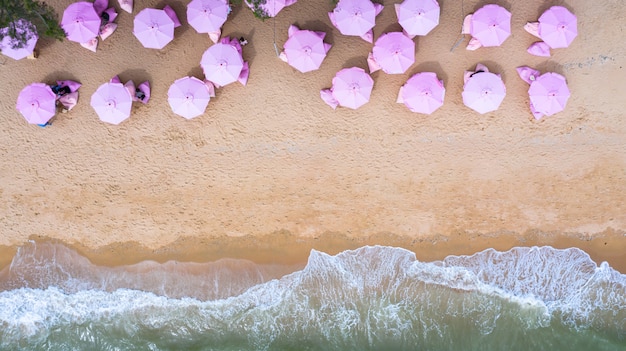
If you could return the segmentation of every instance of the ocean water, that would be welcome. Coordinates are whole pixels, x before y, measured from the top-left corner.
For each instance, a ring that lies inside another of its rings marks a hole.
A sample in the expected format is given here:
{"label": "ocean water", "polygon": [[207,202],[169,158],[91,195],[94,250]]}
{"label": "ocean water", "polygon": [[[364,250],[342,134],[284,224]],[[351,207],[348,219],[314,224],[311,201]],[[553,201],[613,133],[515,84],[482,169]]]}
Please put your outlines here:
{"label": "ocean water", "polygon": [[305,266],[260,265],[244,260],[220,260],[212,263],[150,262],[115,268],[97,266],[60,244],[32,243],[20,248],[10,266],[0,272],[0,350],[482,350],[626,350],[626,277],[603,262],[597,266],[584,251],[575,248],[563,250],[548,247],[518,247],[505,252],[486,250],[470,256],[450,256],[441,261],[421,262],[412,252],[396,247],[369,246],[332,255],[312,250]]}

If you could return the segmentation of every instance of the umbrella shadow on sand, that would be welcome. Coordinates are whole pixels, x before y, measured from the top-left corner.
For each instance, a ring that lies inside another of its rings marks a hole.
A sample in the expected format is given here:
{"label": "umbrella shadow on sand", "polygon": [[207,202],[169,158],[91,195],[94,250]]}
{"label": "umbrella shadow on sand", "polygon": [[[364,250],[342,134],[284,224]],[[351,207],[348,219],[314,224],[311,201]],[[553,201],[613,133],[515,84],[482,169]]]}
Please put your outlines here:
{"label": "umbrella shadow on sand", "polygon": [[409,78],[416,74],[422,72],[431,72],[435,73],[439,79],[444,81],[444,86],[447,86],[448,82],[448,76],[445,72],[439,61],[426,61],[428,62],[423,62],[413,67],[409,72]]}
{"label": "umbrella shadow on sand", "polygon": [[557,0],[554,0],[550,1],[546,1],[540,5],[537,9],[537,15],[535,19],[527,19],[528,22],[532,22],[537,20],[543,13],[549,9],[554,6],[560,6],[565,8],[569,11],[574,14],[576,13],[573,7],[567,4],[562,1]]}
{"label": "umbrella shadow on sand", "polygon": [[[130,80],[132,80],[135,85],[135,87],[139,87],[140,84],[147,81],[152,86],[152,75],[148,73],[145,69],[141,68],[137,69],[128,69],[123,71],[118,74],[119,79],[124,83]],[[133,104],[133,110],[139,107],[145,105],[137,103],[138,104]]]}
{"label": "umbrella shadow on sand", "polygon": [[[181,25],[175,29],[174,34],[174,39],[182,35],[192,27],[188,24],[186,12],[187,8],[187,4],[180,1],[164,1],[164,0],[151,7],[162,10],[165,6],[169,5],[174,11]],[[140,11],[134,11],[138,13]]]}
{"label": "umbrella shadow on sand", "polygon": [[545,61],[541,63],[532,67],[541,72],[541,74],[548,72],[552,72],[557,73],[567,78],[567,75],[564,73],[565,71],[562,65],[558,64],[557,62],[551,61]]}
{"label": "umbrella shadow on sand", "polygon": [[72,72],[68,71],[54,71],[45,76],[42,82],[48,84],[52,84],[58,80],[71,80],[73,81],[80,82],[80,78],[79,80]]}
{"label": "umbrella shadow on sand", "polygon": [[[480,0],[474,7],[472,11],[465,14],[463,15],[471,14],[469,13],[474,13],[481,8],[486,5],[495,4],[500,6],[504,8],[508,11],[511,12],[512,5],[509,1],[499,0],[495,2],[492,0]],[[466,11],[469,9],[465,9]]]}
{"label": "umbrella shadow on sand", "polygon": [[499,75],[504,83],[506,83],[507,78],[507,74],[502,65],[494,61],[488,60],[481,60],[476,62],[468,67],[465,68],[466,71],[472,71],[476,68],[476,64],[480,63],[486,66],[489,70],[489,72]]}
{"label": "umbrella shadow on sand", "polygon": [[52,46],[53,44],[58,42],[58,40],[50,37],[40,36],[35,46],[35,50],[39,52],[37,53],[40,54],[46,50],[47,48]]}
{"label": "umbrella shadow on sand", "polygon": [[[56,84],[56,81],[67,80],[78,82],[82,84],[80,79],[77,78],[72,72],[68,71],[54,71],[45,76],[41,83],[44,83],[50,85]],[[56,115],[54,116],[52,121],[62,121],[66,119],[71,119],[74,115],[71,113],[58,113],[60,111],[62,111],[62,106],[56,105],[60,107],[58,107]],[[77,103],[80,104],[81,100],[86,101],[85,99],[86,95],[82,95],[82,91],[79,90],[80,97],[78,98]]]}
{"label": "umbrella shadow on sand", "polygon": [[[196,66],[192,68],[186,73],[187,76],[194,77],[202,81],[206,80],[205,79],[205,76],[203,70],[201,66]],[[219,101],[219,95],[220,97],[219,89],[216,89],[215,93],[216,93],[214,97],[210,97],[212,101]]]}
{"label": "umbrella shadow on sand", "polygon": [[334,35],[333,33],[335,28],[320,20],[309,20],[300,25],[298,22],[293,24],[302,30],[306,30],[317,31],[325,32],[326,34],[324,38],[324,42],[334,45]]}
{"label": "umbrella shadow on sand", "polygon": [[375,37],[374,42],[381,36],[386,33],[393,32],[403,32],[403,28],[399,23],[395,22],[396,23],[393,23],[384,28],[381,32],[376,34]]}
{"label": "umbrella shadow on sand", "polygon": [[205,76],[201,66],[196,66],[187,72],[187,76],[195,77],[201,80],[204,80]]}
{"label": "umbrella shadow on sand", "polygon": [[345,60],[344,64],[340,67],[345,68],[356,67],[363,68],[366,72],[370,73],[368,67],[367,62],[367,58],[368,57],[360,55],[362,56],[356,56],[349,59]]}
{"label": "umbrella shadow on sand", "polygon": [[[238,39],[242,37],[247,41],[246,45],[242,47],[242,59],[247,62],[250,67],[254,61],[254,59],[257,55],[256,54],[254,37],[255,29],[253,28],[247,33],[235,32],[231,32],[229,36],[232,38],[236,38]],[[280,44],[278,41],[276,44],[278,49],[280,53],[281,48]],[[268,41],[267,45],[271,45],[273,48],[273,43],[269,42]],[[257,43],[257,45],[266,45],[266,43]]]}
{"label": "umbrella shadow on sand", "polygon": [[152,81],[152,75],[148,73],[144,68],[140,68],[138,69],[128,69],[121,72],[118,75],[121,81],[124,82],[131,80],[137,85],[145,81]]}

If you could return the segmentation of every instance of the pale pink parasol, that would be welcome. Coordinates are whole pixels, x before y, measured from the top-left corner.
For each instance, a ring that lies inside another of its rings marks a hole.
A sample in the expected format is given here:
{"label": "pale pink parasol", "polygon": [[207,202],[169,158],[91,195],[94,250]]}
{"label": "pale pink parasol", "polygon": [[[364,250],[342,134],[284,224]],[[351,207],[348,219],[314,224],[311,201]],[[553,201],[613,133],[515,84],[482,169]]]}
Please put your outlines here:
{"label": "pale pink parasol", "polygon": [[146,8],[138,13],[134,20],[134,26],[133,33],[145,48],[161,49],[171,41],[174,39],[174,33],[175,23],[167,13],[166,11],[152,8]]}
{"label": "pale pink parasol", "polygon": [[560,6],[552,6],[539,17],[538,33],[540,38],[552,49],[559,48],[564,48],[568,47],[577,35],[577,17],[564,7]]}
{"label": "pale pink parasol", "polygon": [[240,75],[244,67],[244,63],[241,54],[234,45],[228,43],[220,42],[209,47],[203,54],[200,64],[204,72],[206,79],[220,87],[238,81]]}
{"label": "pale pink parasol", "polygon": [[467,79],[462,94],[464,104],[474,110],[482,114],[497,110],[502,102],[506,94],[506,88],[501,78],[496,74],[489,72],[478,72]]}
{"label": "pale pink parasol", "polygon": [[298,70],[303,73],[319,69],[331,46],[330,44],[323,42],[326,33],[307,30],[301,30],[297,27],[293,25],[289,29],[289,37],[284,46],[284,55],[287,63]]}
{"label": "pale pink parasol", "polygon": [[357,67],[341,69],[335,76],[332,81],[332,86],[330,90],[338,105],[353,109],[357,109],[368,102],[372,91],[374,82],[370,75],[363,69],[358,67]]}
{"label": "pale pink parasol", "polygon": [[101,121],[116,125],[127,119],[130,115],[133,99],[130,91],[123,84],[115,82],[108,82],[101,85],[94,93],[91,98],[91,106],[94,108]]}
{"label": "pale pink parasol", "polygon": [[48,84],[40,83],[32,83],[21,90],[18,96],[16,104],[16,108],[30,124],[45,124],[56,114],[56,96]]}
{"label": "pale pink parasol", "polygon": [[209,87],[202,81],[194,77],[184,77],[175,81],[170,87],[168,91],[168,101],[173,112],[187,119],[191,119],[203,114],[210,100],[210,95]]}
{"label": "pale pink parasol", "polygon": [[528,91],[532,108],[536,119],[540,119],[543,115],[550,116],[558,112],[563,111],[570,96],[570,92],[565,77],[557,73],[549,72],[538,77],[533,81],[531,83]]}
{"label": "pale pink parasol", "polygon": [[470,25],[470,34],[480,42],[483,47],[488,47],[499,46],[511,35],[511,13],[503,7],[493,4],[489,4],[480,8],[471,16]]}
{"label": "pale pink parasol", "polygon": [[187,22],[199,33],[207,33],[219,31],[222,26],[225,22],[227,18],[229,10],[228,0],[192,0],[187,6]]}
{"label": "pale pink parasol", "polygon": [[379,68],[388,74],[403,74],[415,61],[415,44],[412,39],[400,32],[391,32],[382,35],[377,39],[373,48],[371,56],[368,61],[370,64],[370,72],[373,72]]}
{"label": "pale pink parasol", "polygon": [[430,72],[422,72],[414,75],[402,86],[399,93],[397,102],[402,103],[413,112],[427,114],[431,114],[443,105],[445,94],[445,89],[442,81],[438,79],[436,73]]}
{"label": "pale pink parasol", "polygon": [[411,37],[419,35],[424,36],[426,35],[439,24],[440,12],[440,6],[436,0],[406,0],[399,4],[395,4],[395,9],[398,22],[402,27],[406,34]]}
{"label": "pale pink parasol", "polygon": [[101,23],[101,19],[94,8],[93,3],[81,1],[69,5],[65,10],[62,17],[61,26],[66,33],[68,40],[80,43],[85,43],[98,36]]}
{"label": "pale pink parasol", "polygon": [[15,60],[19,60],[27,57],[33,54],[34,49],[38,40],[38,34],[34,31],[35,27],[28,21],[21,19],[11,23],[15,28],[16,33],[20,36],[25,36],[27,39],[25,44],[20,48],[15,47],[17,43],[16,39],[9,36],[9,27],[2,28],[0,31],[4,36],[0,44],[0,50],[2,54]]}
{"label": "pale pink parasol", "polygon": [[332,23],[343,35],[358,36],[369,42],[373,41],[372,29],[375,24],[375,17],[384,9],[382,5],[373,3],[369,0],[340,0],[337,4],[333,11],[329,13],[329,17]]}

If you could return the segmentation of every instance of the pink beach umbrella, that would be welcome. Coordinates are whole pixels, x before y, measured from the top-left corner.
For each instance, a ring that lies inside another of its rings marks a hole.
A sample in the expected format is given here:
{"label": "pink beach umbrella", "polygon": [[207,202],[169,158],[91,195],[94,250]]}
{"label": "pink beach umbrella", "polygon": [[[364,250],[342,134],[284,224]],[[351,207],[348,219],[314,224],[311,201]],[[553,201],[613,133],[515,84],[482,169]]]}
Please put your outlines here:
{"label": "pink beach umbrella", "polygon": [[244,63],[241,55],[235,46],[231,45],[231,44],[219,42],[208,48],[204,53],[201,60],[201,66],[207,80],[219,86],[224,86],[237,81],[244,67]]}
{"label": "pink beach umbrella", "polygon": [[374,82],[370,75],[363,69],[358,67],[352,67],[340,70],[332,80],[332,94],[340,106],[356,109],[363,105],[369,101]]}
{"label": "pink beach umbrella", "polygon": [[[282,9],[293,4],[297,2],[297,0],[265,0],[264,2],[256,6],[262,11],[264,15],[271,17],[275,17]],[[246,0],[246,3],[253,11],[255,6],[251,1]]]}
{"label": "pink beach umbrella", "polygon": [[206,84],[202,81],[194,77],[184,77],[175,81],[170,87],[168,91],[168,101],[173,112],[187,119],[191,119],[204,113],[210,99],[210,91]]}
{"label": "pink beach umbrella", "polygon": [[539,119],[543,115],[550,116],[558,112],[563,111],[570,96],[570,91],[567,85],[566,79],[562,75],[548,71],[531,82],[530,87],[528,91],[532,108],[541,115],[535,114],[535,118]]}
{"label": "pink beach umbrella", "polygon": [[369,63],[370,63],[370,72],[373,72],[379,68],[388,74],[403,74],[415,61],[415,44],[412,39],[400,32],[391,32],[382,35],[376,40]]}
{"label": "pink beach umbrella", "polygon": [[375,18],[382,10],[383,6],[379,4],[374,4],[369,0],[340,0],[337,4],[333,11],[328,14],[332,23],[343,35],[356,36],[361,37],[367,41],[372,42],[372,36],[371,31],[375,24]]}
{"label": "pink beach umbrella", "polygon": [[16,33],[20,36],[25,36],[27,39],[26,44],[20,48],[13,48],[17,43],[15,39],[8,36],[9,31],[9,27],[2,28],[0,31],[4,36],[0,44],[0,50],[2,54],[13,59],[18,60],[25,58],[32,54],[38,39],[36,31],[31,30],[35,27],[28,21],[21,19],[11,23],[15,28]]}
{"label": "pink beach umbrella", "polygon": [[493,4],[488,4],[479,9],[472,15],[470,25],[470,34],[479,41],[483,47],[490,47],[499,46],[511,35],[511,13],[501,6]]}
{"label": "pink beach umbrella", "polygon": [[397,102],[402,103],[413,112],[421,113],[430,115],[443,105],[445,94],[445,89],[442,81],[438,79],[436,73],[430,72],[422,72],[414,75],[402,86],[399,93]]}
{"label": "pink beach umbrella", "polygon": [[41,83],[32,83],[21,90],[17,98],[16,108],[30,124],[44,124],[50,120],[56,113],[56,96],[48,84]]}
{"label": "pink beach umbrella", "polygon": [[101,23],[101,19],[94,8],[93,3],[82,1],[69,5],[65,10],[62,17],[61,26],[66,33],[68,40],[80,43],[85,43],[98,36]]}
{"label": "pink beach umbrella", "polygon": [[91,97],[91,105],[94,109],[102,121],[108,123],[116,125],[127,119],[130,115],[133,99],[130,91],[123,84],[115,82],[107,82],[100,86]]}
{"label": "pink beach umbrella", "polygon": [[326,33],[307,30],[301,30],[297,27],[293,25],[289,29],[289,37],[284,46],[284,58],[288,64],[303,73],[319,69],[331,45],[323,42]]}
{"label": "pink beach umbrella", "polygon": [[439,24],[440,12],[440,6],[436,0],[406,0],[399,4],[395,4],[395,9],[398,21],[407,35],[411,37],[419,35],[424,36],[426,35]]}
{"label": "pink beach umbrella", "polygon": [[465,84],[462,94],[464,104],[474,110],[482,114],[493,111],[498,109],[506,94],[506,88],[501,78],[496,74],[489,72],[478,72],[469,78]]}
{"label": "pink beach umbrella", "polygon": [[145,48],[161,49],[171,41],[174,39],[174,33],[175,23],[165,10],[150,8],[146,8],[138,13],[134,20],[134,26],[133,33]]}
{"label": "pink beach umbrella", "polygon": [[564,7],[560,6],[553,6],[543,13],[538,20],[539,24],[538,29],[538,33],[540,38],[553,49],[558,48],[563,48],[568,47],[577,35],[577,17]]}
{"label": "pink beach umbrella", "polygon": [[218,31],[226,21],[229,10],[228,0],[192,0],[187,6],[187,19],[189,24],[199,33],[208,33]]}

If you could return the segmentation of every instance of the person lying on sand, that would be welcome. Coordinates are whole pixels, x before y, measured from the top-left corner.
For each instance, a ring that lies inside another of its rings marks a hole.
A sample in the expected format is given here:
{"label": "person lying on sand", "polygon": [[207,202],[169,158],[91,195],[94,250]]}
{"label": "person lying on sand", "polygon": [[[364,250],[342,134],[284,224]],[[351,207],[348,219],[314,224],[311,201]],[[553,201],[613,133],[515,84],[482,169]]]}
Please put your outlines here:
{"label": "person lying on sand", "polygon": [[145,93],[143,92],[138,88],[136,88],[135,91],[135,97],[139,100],[143,102],[143,101],[146,97]]}
{"label": "person lying on sand", "polygon": [[62,86],[58,84],[54,85],[51,85],[51,88],[57,97],[58,98],[65,95],[70,93],[71,91],[70,87],[66,86]]}

